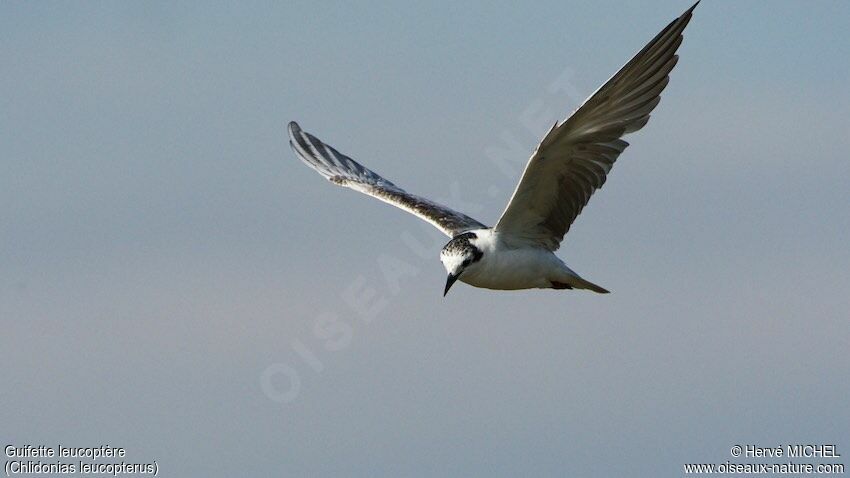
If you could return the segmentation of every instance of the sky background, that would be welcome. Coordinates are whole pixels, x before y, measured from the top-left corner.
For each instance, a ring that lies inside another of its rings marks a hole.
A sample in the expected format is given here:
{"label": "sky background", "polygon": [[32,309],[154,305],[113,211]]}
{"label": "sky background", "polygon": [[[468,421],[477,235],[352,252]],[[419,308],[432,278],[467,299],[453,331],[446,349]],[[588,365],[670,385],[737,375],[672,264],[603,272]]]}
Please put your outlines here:
{"label": "sky background", "polygon": [[459,284],[443,299],[445,274],[437,254],[446,239],[411,216],[350,191],[333,187],[296,160],[285,139],[285,124],[291,120],[415,194],[437,198],[491,225],[499,216],[533,147],[554,119],[564,117],[689,4],[684,2],[552,2],[521,6],[503,2],[329,6],[305,2],[233,3],[177,2],[0,3],[0,419],[3,444],[122,445],[130,462],[157,461],[163,476],[679,476],[685,462],[725,462],[734,444],[832,443],[850,457],[850,215],[848,2],[706,2],[696,9],[663,99],[646,129],[627,137],[631,145],[567,236],[559,254],[575,271],[613,292],[609,295],[567,291],[492,292]]}

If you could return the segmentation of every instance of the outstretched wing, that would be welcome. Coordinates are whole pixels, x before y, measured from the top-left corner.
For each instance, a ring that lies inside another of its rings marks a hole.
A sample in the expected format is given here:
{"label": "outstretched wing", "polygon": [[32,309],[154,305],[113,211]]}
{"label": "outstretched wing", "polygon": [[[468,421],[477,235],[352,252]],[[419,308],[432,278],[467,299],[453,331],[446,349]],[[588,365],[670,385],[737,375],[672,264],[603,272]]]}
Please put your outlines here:
{"label": "outstretched wing", "polygon": [[410,194],[387,180],[326,144],[310,134],[303,131],[296,122],[291,122],[288,127],[291,146],[299,158],[307,165],[336,185],[343,186],[368,195],[409,212],[429,222],[450,237],[469,230],[487,227],[478,221],[432,201]]}
{"label": "outstretched wing", "polygon": [[597,189],[601,188],[616,159],[629,144],[620,137],[642,128],[649,121],[650,113],[659,103],[661,94],[670,79],[668,75],[679,59],[675,53],[682,41],[682,33],[691,18],[695,4],[681,16],[673,21],[588,99],[567,120],[551,129],[531,157],[512,197],[494,229],[499,232],[523,242],[536,243],[551,250],[556,250],[570,226]]}

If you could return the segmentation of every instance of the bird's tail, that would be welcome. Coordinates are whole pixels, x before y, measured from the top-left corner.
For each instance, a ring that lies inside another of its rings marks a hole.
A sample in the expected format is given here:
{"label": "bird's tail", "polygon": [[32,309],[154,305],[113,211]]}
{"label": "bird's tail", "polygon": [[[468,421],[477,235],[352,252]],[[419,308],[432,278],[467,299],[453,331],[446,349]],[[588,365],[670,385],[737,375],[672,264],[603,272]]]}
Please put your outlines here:
{"label": "bird's tail", "polygon": [[584,279],[564,264],[562,262],[563,274],[557,281],[552,281],[552,288],[557,289],[581,289],[590,290],[602,294],[607,294],[609,291],[591,282]]}
{"label": "bird's tail", "polygon": [[583,279],[579,278],[577,288],[590,290],[598,293],[605,294],[609,293],[609,291],[593,283]]}
{"label": "bird's tail", "polygon": [[[609,291],[597,285],[578,276],[571,277],[567,283],[568,284],[562,284],[568,287],[558,287],[556,286],[552,288],[562,288],[583,289],[590,290],[598,293],[605,294],[609,293]],[[557,283],[553,283],[553,284],[562,285],[558,283]]]}

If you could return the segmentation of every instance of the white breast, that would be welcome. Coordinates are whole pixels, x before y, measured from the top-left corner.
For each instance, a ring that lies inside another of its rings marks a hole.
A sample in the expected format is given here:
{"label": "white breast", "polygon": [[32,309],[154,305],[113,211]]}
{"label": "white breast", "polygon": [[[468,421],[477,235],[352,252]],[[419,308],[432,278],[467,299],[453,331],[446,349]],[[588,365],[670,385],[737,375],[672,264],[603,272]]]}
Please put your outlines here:
{"label": "white breast", "polygon": [[533,288],[547,288],[551,286],[550,278],[563,276],[565,267],[561,261],[550,251],[540,248],[506,249],[498,246],[484,252],[481,260],[471,265],[463,272],[459,278],[462,282],[478,287],[503,290],[511,290]]}

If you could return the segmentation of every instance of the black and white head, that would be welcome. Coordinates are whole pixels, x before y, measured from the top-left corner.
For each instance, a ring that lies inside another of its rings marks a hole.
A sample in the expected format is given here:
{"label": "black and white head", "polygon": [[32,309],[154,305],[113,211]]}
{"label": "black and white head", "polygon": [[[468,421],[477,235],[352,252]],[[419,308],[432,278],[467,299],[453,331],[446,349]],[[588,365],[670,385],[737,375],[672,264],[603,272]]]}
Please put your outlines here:
{"label": "black and white head", "polygon": [[455,237],[444,246],[440,254],[440,259],[448,274],[447,280],[444,292],[444,297],[451,287],[464,272],[469,267],[481,260],[483,252],[476,244],[478,237],[475,232],[466,232]]}

